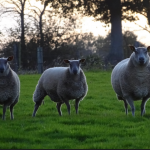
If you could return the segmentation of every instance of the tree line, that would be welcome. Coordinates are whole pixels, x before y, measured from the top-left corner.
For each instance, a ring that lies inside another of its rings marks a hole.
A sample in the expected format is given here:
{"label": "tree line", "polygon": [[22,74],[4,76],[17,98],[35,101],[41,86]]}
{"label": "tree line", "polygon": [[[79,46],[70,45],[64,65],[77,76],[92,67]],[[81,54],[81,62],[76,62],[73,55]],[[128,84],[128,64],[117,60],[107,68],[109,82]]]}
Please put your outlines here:
{"label": "tree line", "polygon": [[[13,13],[14,17],[18,24],[17,28],[12,28],[7,31],[12,40],[4,44],[4,45],[1,51],[2,56],[13,52],[14,43],[18,47],[20,54],[21,67],[24,69],[30,69],[36,67],[36,55],[37,47],[40,46],[43,48],[44,65],[49,66],[54,65],[55,61],[59,58],[78,58],[88,56],[95,53],[102,57],[102,59],[106,64],[110,63],[114,65],[128,55],[128,48],[124,46],[128,43],[124,44],[125,40],[124,37],[126,37],[126,40],[130,38],[133,39],[137,39],[133,35],[133,33],[128,32],[123,35],[122,30],[121,21],[126,20],[133,21],[138,20],[136,13],[139,13],[143,15],[148,18],[148,22],[150,22],[149,8],[150,4],[149,0],[112,0],[114,1],[106,0],[79,0],[81,1],[74,0],[36,0],[41,3],[40,7],[36,6],[32,1],[26,0],[0,0],[0,5],[2,9],[0,11],[0,17],[6,16]],[[93,16],[97,20],[103,21],[106,25],[111,22],[111,33],[105,39],[99,35],[98,39],[91,34],[82,34],[75,31],[80,27],[81,23],[79,18],[83,16]]]}
{"label": "tree line", "polygon": [[[87,69],[93,67],[101,69],[106,69],[107,59],[109,52],[111,44],[111,34],[108,34],[106,38],[105,38],[101,36],[96,37],[91,33],[84,33],[84,34],[76,36],[76,40],[69,41],[71,40],[69,38],[68,41],[60,43],[58,47],[53,49],[54,48],[50,45],[54,43],[47,42],[49,41],[49,37],[48,36],[44,36],[43,47],[44,48],[43,53],[43,58],[44,62],[43,63],[44,69],[46,69],[50,67],[66,65],[64,64],[63,63],[63,59],[75,59],[86,58],[86,62],[82,65]],[[26,44],[26,48],[27,48],[25,59],[26,59],[26,63],[25,67],[21,67],[21,69],[30,70],[37,70],[37,48],[39,45],[39,43],[36,37],[31,38]],[[126,31],[123,35],[123,48],[122,46],[124,58],[130,57],[131,51],[128,46],[129,45],[133,45],[137,40],[137,36],[133,33],[129,31]],[[14,50],[15,46],[19,47],[20,43],[20,42],[13,41],[11,42],[6,43],[1,51],[1,55],[5,56],[6,57],[14,54]],[[146,46],[139,42],[138,42],[139,46]],[[11,66],[14,67],[16,66]]]}

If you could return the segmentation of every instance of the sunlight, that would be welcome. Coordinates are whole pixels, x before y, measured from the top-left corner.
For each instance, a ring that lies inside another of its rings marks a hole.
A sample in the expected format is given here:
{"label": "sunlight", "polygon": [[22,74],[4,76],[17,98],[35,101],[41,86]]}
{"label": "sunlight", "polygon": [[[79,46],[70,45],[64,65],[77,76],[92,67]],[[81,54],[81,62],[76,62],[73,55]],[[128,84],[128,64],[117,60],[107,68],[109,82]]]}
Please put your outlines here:
{"label": "sunlight", "polygon": [[[149,45],[150,33],[150,28],[147,23],[147,18],[146,18],[142,15],[138,14],[139,20],[134,22],[124,21],[122,21],[122,29],[123,33],[128,30],[132,32],[137,35],[137,40],[141,42],[146,45]],[[111,24],[105,25],[105,23],[98,21],[94,21],[94,18],[92,17],[84,17],[80,19],[79,20],[79,27],[82,27],[77,29],[76,28],[76,32],[81,33],[89,33],[89,32],[93,33],[94,36],[100,36],[98,35],[105,37],[111,32]],[[18,26],[18,23],[14,20],[13,15],[7,15],[7,14],[2,17],[1,18],[1,22],[0,20],[1,25],[0,27],[0,31],[6,31],[5,34],[6,36],[7,34],[7,30],[14,27],[14,26]],[[44,8],[43,7],[41,4],[41,2],[38,2],[34,0],[33,0],[29,2],[32,4],[30,5],[36,6],[40,9]],[[26,11],[27,14],[30,11]],[[145,29],[145,30],[143,29],[144,27]],[[147,30],[149,31],[146,31]]]}
{"label": "sunlight", "polygon": [[95,35],[93,36],[99,36],[97,35],[104,36],[105,37],[110,30],[110,26],[111,25],[107,26],[103,23],[99,21],[95,22],[93,17],[84,17],[82,20],[82,31],[85,32],[91,32]]}
{"label": "sunlight", "polygon": [[[150,40],[150,28],[148,24],[147,23],[147,18],[140,14],[138,14],[139,20],[134,22],[126,21],[122,21],[122,32],[124,33],[126,31],[130,31],[134,33],[136,36],[137,34],[137,40],[141,42],[146,45],[150,45],[149,38]],[[109,34],[111,30],[111,24],[110,24],[107,26],[103,23],[99,21],[95,22],[93,17],[84,17],[82,20],[83,24],[82,25],[82,30],[83,34],[85,32],[91,32],[96,36],[101,35],[99,36],[104,36],[104,37],[108,35],[106,34]],[[149,31],[144,30],[144,28],[148,30]]]}
{"label": "sunlight", "polygon": [[[146,45],[149,45],[150,41],[149,43],[150,35],[150,28],[148,24],[147,23],[147,18],[140,14],[138,14],[139,20],[134,22],[124,21],[122,21],[123,31],[123,32],[128,30],[132,32],[136,35],[137,35],[137,40],[141,42]],[[149,31],[144,30],[144,28],[148,30]]]}

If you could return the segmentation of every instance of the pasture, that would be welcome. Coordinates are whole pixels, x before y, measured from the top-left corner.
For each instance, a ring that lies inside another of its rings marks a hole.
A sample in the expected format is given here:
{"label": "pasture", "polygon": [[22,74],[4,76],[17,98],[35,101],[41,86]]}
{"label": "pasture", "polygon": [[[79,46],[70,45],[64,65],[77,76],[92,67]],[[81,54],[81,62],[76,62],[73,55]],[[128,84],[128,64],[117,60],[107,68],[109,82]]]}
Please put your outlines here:
{"label": "pasture", "polygon": [[[56,104],[50,100],[48,96],[44,99],[45,103],[41,105],[37,112],[35,119],[32,116],[34,105],[32,98],[33,93],[38,80],[41,76],[39,74],[31,75],[19,75],[20,80],[21,84],[21,90],[19,102],[15,105],[14,110],[14,120],[10,120],[10,116],[9,109],[7,109],[6,116],[6,121],[0,120],[0,149],[69,149],[146,149],[150,148],[149,136],[150,132],[150,101],[147,102],[146,107],[146,113],[142,118],[140,115],[140,107],[141,101],[136,101],[134,102],[136,110],[135,111],[135,117],[132,117],[130,107],[129,108],[129,113],[126,117],[124,108],[123,101],[118,101],[116,97],[115,93],[112,88],[110,80],[111,75],[111,71],[86,71],[85,74],[87,79],[88,87],[88,93],[84,100],[80,102],[79,107],[79,114],[75,115],[74,101],[70,101],[71,107],[71,116],[68,115],[67,109],[65,104],[62,105],[62,117],[59,116],[56,108]],[[2,107],[0,107],[0,118],[2,115]]]}

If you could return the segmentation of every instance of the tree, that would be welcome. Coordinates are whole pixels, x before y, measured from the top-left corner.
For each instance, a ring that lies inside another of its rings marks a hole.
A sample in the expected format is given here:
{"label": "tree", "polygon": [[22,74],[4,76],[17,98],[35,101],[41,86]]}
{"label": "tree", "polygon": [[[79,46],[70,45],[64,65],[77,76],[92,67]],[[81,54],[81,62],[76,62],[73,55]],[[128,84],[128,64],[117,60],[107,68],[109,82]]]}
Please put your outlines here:
{"label": "tree", "polygon": [[[123,41],[122,34],[122,28],[121,21],[125,19],[129,20],[130,21],[134,21],[138,19],[138,17],[134,14],[139,13],[145,15],[146,11],[148,15],[148,9],[145,9],[144,5],[144,1],[150,1],[148,0],[112,0],[114,1],[110,0],[59,0],[59,2],[62,6],[62,7],[64,14],[66,14],[70,12],[78,11],[88,16],[92,16],[97,20],[105,22],[106,24],[110,23],[111,25],[111,44],[109,54],[107,57],[107,62],[110,62],[115,65],[118,62],[123,59],[123,54],[122,43],[123,45],[122,39]],[[51,2],[51,0],[48,0],[46,1]]]}
{"label": "tree", "polygon": [[[6,9],[0,14],[12,13],[12,12],[20,16],[20,25],[21,29],[20,42],[20,54],[21,52],[20,56],[23,56],[19,59],[21,59],[21,62],[19,62],[23,64],[21,64],[23,68],[24,67],[26,66],[26,51],[25,36],[25,25],[24,20],[25,12],[25,8],[27,0],[3,0],[5,1],[1,1],[1,5],[4,6],[2,7]],[[10,6],[7,6],[8,5]]]}
{"label": "tree", "polygon": [[[35,22],[36,25],[39,31],[39,35],[38,35],[40,42],[40,46],[43,47],[44,45],[44,41],[43,26],[43,16],[45,12],[46,8],[48,4],[46,0],[43,5],[43,9],[42,10],[39,8],[35,6],[33,6],[30,4],[31,9],[30,7],[31,13],[34,14],[34,16],[33,15],[31,16],[33,17],[35,17],[34,18]],[[37,24],[38,22],[38,26]]]}
{"label": "tree", "polygon": [[[80,33],[76,33],[75,30],[79,28],[78,27],[76,20],[78,21],[78,16],[72,16],[68,18],[65,18],[60,14],[55,15],[51,14],[46,15],[45,13],[47,21],[43,20],[42,23],[43,41],[43,53],[44,65],[48,65],[51,61],[55,59],[59,56],[63,54],[63,56],[66,54],[67,50],[64,50],[66,49],[62,47],[68,47],[65,45],[72,43],[73,43],[77,36],[79,36]],[[37,28],[35,28],[36,31],[35,35],[30,38],[30,40],[27,44],[28,53],[33,53],[31,52],[32,50],[35,52],[35,47],[37,47],[39,46],[38,40],[37,36],[39,35],[39,24],[37,24]],[[29,62],[33,61],[30,54]],[[37,43],[36,46],[35,45],[35,43]],[[33,54],[37,55],[35,53]]]}

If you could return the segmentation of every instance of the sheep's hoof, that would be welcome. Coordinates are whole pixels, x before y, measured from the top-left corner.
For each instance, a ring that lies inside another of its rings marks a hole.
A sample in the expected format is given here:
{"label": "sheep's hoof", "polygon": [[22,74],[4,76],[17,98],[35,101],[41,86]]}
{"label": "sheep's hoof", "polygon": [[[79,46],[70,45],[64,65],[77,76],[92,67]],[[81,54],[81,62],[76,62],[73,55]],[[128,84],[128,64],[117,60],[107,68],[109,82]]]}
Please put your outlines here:
{"label": "sheep's hoof", "polygon": [[59,116],[62,116],[61,112],[60,114],[59,112]]}
{"label": "sheep's hoof", "polygon": [[35,117],[35,114],[33,114],[32,117]]}

